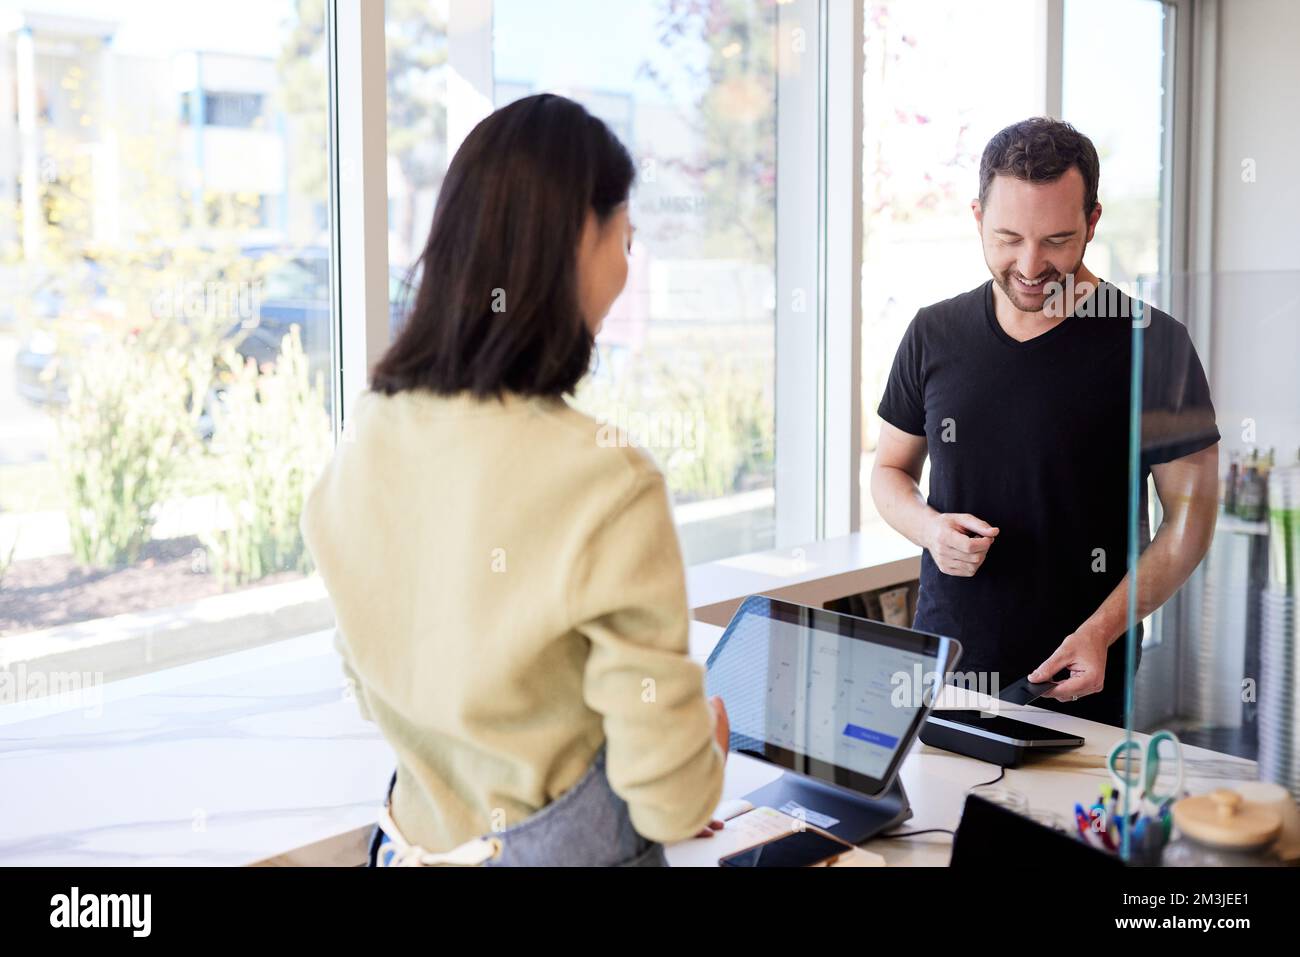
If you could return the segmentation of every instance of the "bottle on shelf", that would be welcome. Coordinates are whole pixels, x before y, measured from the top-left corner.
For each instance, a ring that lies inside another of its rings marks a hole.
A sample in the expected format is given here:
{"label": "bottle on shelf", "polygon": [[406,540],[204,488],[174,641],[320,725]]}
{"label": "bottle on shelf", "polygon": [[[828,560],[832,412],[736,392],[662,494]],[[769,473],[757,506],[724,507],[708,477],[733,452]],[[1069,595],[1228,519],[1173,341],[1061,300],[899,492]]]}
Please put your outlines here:
{"label": "bottle on shelf", "polygon": [[1223,507],[1226,515],[1235,515],[1237,509],[1239,474],[1239,452],[1233,451],[1230,454],[1230,463],[1223,496]]}
{"label": "bottle on shelf", "polygon": [[1259,501],[1257,521],[1267,521],[1269,510],[1269,482],[1275,462],[1275,449],[1271,447],[1266,458],[1262,463],[1257,480],[1259,487],[1258,497]]}
{"label": "bottle on shelf", "polygon": [[1238,497],[1238,508],[1237,515],[1245,521],[1255,522],[1262,518],[1262,505],[1258,448],[1252,450],[1249,462],[1241,479],[1241,486]]}

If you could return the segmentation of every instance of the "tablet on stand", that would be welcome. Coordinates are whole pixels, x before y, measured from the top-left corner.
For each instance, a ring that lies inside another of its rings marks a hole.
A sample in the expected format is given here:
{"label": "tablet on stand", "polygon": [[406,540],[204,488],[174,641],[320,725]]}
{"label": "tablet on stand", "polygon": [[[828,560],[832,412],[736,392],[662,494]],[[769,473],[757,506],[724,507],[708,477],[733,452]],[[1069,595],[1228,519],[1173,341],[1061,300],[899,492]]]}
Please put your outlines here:
{"label": "tablet on stand", "polygon": [[953,639],[763,596],[750,596],[741,604],[706,663],[708,694],[722,696],[731,724],[731,750],[783,768],[783,776],[745,797],[756,806],[771,806],[856,845],[911,818],[911,809],[897,774],[946,680],[960,657],[960,644]]}

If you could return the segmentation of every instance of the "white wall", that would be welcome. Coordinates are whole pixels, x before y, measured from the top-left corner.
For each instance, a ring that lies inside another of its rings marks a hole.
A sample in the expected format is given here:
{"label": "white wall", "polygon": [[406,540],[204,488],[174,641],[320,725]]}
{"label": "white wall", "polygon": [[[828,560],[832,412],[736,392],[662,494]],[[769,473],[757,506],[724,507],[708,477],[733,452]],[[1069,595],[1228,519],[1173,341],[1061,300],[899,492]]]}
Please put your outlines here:
{"label": "white wall", "polygon": [[[1300,216],[1300,56],[1300,2],[1293,0],[1220,0],[1219,15],[1214,232],[1214,304],[1211,376],[1226,448],[1242,447],[1241,420],[1254,418],[1260,447],[1276,446],[1280,463],[1292,461],[1300,444]],[[1254,161],[1254,182],[1243,178],[1243,161]]]}

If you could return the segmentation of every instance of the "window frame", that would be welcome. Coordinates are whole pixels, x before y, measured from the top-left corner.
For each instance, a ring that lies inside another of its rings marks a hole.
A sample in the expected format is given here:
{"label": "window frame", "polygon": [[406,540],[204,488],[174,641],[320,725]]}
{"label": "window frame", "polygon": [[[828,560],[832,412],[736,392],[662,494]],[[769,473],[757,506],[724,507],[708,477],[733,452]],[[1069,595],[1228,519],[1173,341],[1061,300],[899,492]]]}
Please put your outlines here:
{"label": "window frame", "polygon": [[328,70],[328,141],[330,244],[332,259],[330,301],[334,312],[333,383],[337,406],[335,440],[347,440],[351,411],[369,381],[369,371],[381,357],[389,342],[387,150],[386,123],[387,95],[384,4],[357,0],[326,0],[326,35]]}

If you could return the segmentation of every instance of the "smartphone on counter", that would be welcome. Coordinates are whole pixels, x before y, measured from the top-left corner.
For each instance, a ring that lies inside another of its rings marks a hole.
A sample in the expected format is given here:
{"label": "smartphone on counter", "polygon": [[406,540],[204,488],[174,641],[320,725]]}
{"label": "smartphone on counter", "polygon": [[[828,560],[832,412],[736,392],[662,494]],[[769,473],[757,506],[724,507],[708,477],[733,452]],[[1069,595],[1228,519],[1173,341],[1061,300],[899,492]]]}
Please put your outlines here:
{"label": "smartphone on counter", "polygon": [[1026,705],[1040,697],[1054,686],[1055,682],[1031,682],[1025,677],[1000,690],[997,696],[1000,700],[1017,705]]}
{"label": "smartphone on counter", "polygon": [[1000,690],[997,696],[1000,700],[1017,705],[1027,705],[1052,689],[1058,682],[1069,678],[1070,674],[1068,669],[1062,669],[1054,676],[1054,680],[1043,682],[1031,682],[1027,676]]}
{"label": "smartphone on counter", "polygon": [[820,831],[807,829],[780,836],[720,859],[719,867],[805,867],[832,863],[842,855],[853,850],[853,845]]}

